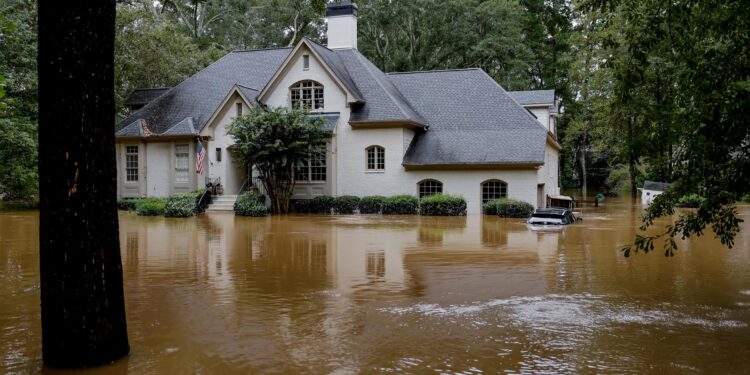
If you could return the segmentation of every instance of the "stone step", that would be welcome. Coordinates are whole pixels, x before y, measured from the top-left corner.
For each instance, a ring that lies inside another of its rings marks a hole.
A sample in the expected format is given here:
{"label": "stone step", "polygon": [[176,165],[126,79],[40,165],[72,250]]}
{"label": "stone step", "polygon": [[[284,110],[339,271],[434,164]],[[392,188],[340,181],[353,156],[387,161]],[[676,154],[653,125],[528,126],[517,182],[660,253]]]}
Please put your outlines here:
{"label": "stone step", "polygon": [[216,205],[212,204],[207,207],[206,211],[233,211],[233,205]]}

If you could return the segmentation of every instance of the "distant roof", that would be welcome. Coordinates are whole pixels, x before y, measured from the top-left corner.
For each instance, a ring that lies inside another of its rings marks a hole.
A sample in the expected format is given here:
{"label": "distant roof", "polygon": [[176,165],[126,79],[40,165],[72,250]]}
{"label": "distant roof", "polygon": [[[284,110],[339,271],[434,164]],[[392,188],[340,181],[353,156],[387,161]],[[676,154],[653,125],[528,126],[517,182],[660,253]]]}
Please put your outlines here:
{"label": "distant roof", "polygon": [[645,181],[644,184],[643,189],[645,190],[660,191],[664,191],[668,189],[671,185],[670,183],[659,182],[651,181]]}
{"label": "distant roof", "polygon": [[388,74],[390,79],[416,110],[427,122],[430,130],[417,135],[403,160],[403,164],[412,166],[427,165],[496,164],[543,164],[547,130],[523,108],[510,98],[506,91],[481,69],[438,71]]}
{"label": "distant roof", "polygon": [[531,90],[529,91],[512,91],[507,93],[521,105],[532,105],[536,104],[543,105],[555,105],[555,90]]}
{"label": "distant roof", "polygon": [[169,87],[162,87],[158,88],[142,88],[136,89],[129,95],[124,104],[128,106],[142,106],[147,104],[160,96],[166,92],[171,88]]}

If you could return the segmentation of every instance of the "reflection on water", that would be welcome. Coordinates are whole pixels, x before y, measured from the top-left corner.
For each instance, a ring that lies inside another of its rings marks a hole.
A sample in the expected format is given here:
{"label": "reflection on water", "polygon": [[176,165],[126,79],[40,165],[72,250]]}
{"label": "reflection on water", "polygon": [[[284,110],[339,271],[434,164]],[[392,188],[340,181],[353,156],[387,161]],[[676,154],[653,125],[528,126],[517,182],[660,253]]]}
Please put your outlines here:
{"label": "reflection on water", "polygon": [[[460,217],[305,216],[241,218],[219,213],[188,219],[143,218],[122,212],[120,235],[132,356],[93,373],[133,373],[363,372],[518,373],[680,373],[691,372],[738,373],[750,371],[750,226],[746,223],[734,249],[727,250],[711,237],[678,242],[681,250],[670,260],[657,253],[624,259],[618,249],[633,238],[641,208],[623,199],[586,211],[584,222],[556,230],[528,227],[521,221],[478,216]],[[38,215],[34,212],[0,212],[0,373],[33,373],[41,370],[38,273]],[[750,220],[750,206],[739,208],[746,221]]]}

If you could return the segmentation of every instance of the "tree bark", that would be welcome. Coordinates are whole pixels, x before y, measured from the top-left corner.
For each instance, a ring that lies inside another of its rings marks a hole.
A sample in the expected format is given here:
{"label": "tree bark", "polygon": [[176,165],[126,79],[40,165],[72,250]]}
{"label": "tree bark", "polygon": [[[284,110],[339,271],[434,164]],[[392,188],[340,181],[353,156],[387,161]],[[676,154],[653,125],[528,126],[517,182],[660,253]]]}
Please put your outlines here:
{"label": "tree bark", "polygon": [[39,4],[39,156],[41,312],[43,361],[46,366],[64,368],[90,367],[113,362],[129,353],[126,323],[116,201],[116,176],[114,127],[114,56],[115,0],[88,0],[69,2],[41,0]]}

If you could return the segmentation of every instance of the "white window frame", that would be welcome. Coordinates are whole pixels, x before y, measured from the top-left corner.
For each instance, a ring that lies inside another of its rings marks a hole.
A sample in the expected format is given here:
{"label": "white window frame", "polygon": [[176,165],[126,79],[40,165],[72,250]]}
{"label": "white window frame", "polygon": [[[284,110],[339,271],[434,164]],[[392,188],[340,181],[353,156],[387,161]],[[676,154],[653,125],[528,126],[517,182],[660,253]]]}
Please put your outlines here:
{"label": "white window frame", "polygon": [[[505,181],[498,179],[489,179],[480,183],[480,192],[481,204],[483,205],[489,201],[496,199],[503,198],[508,198],[508,185]],[[500,183],[500,197],[490,198],[485,200],[486,191],[485,186],[491,183]]]}
{"label": "white window frame", "polygon": [[301,80],[289,87],[290,108],[295,109],[306,109],[312,111],[320,111],[324,110],[325,103],[324,96],[324,86],[317,81],[309,80]]}
{"label": "white window frame", "polygon": [[367,172],[374,173],[381,173],[385,172],[385,149],[383,146],[375,145],[371,145],[365,149],[365,168]]}
{"label": "white window frame", "polygon": [[303,58],[303,70],[307,71],[310,67],[310,58],[308,54],[306,54],[302,56]]}
{"label": "white window frame", "polygon": [[[177,184],[186,184],[190,182],[190,145],[187,143],[180,143],[174,145],[174,155],[175,159],[174,172],[174,182]],[[184,158],[184,166],[180,166],[180,160]],[[181,149],[184,148],[184,151]]]}
{"label": "white window frame", "polygon": [[[295,181],[298,183],[327,183],[327,177],[328,168],[327,161],[327,154],[325,146],[321,146],[321,150],[312,154],[302,167],[295,168],[294,175]],[[305,178],[298,178],[302,176]]]}
{"label": "white window frame", "polygon": [[[140,147],[137,145],[125,145],[125,156],[124,160],[125,166],[125,183],[138,183],[140,178],[140,174],[139,167],[140,167],[139,156]],[[134,171],[134,179],[131,179],[130,171]],[[130,163],[133,161],[134,165]]]}
{"label": "white window frame", "polygon": [[[434,179],[425,179],[417,182],[417,195],[420,199],[439,194],[443,194],[444,190],[444,185],[441,181]],[[423,188],[423,185],[428,184],[435,184],[434,187],[427,187]],[[428,188],[435,191],[430,191],[423,194],[423,190],[427,190]]]}

